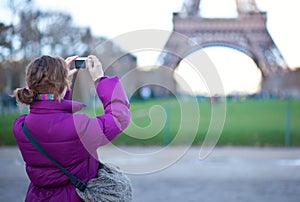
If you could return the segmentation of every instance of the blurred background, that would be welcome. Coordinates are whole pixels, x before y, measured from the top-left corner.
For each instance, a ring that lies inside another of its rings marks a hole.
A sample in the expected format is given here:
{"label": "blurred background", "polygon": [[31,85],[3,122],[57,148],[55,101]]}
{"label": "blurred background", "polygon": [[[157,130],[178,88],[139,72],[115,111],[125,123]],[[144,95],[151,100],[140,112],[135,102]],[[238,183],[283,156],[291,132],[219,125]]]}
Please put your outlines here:
{"label": "blurred background", "polygon": [[[0,5],[0,179],[0,201],[23,201],[28,183],[23,161],[18,150],[12,131],[13,123],[16,117],[29,111],[27,106],[16,104],[16,100],[11,96],[14,89],[25,86],[25,68],[30,61],[41,55],[60,56],[64,58],[73,55],[86,56],[94,53],[101,60],[107,76],[119,76],[131,103],[131,122],[128,128],[107,147],[101,150],[101,158],[119,165],[129,173],[134,185],[135,193],[135,201],[264,201],[299,201],[300,91],[300,59],[298,50],[300,46],[300,31],[297,27],[300,16],[298,0],[153,0],[96,0],[1,0]],[[93,84],[86,70],[82,70],[77,75],[73,85],[73,99],[88,104],[84,111],[92,117],[104,111],[96,95]],[[199,158],[199,150],[204,151],[208,145],[207,158]]]}
{"label": "blurred background", "polygon": [[[274,145],[299,145],[300,141],[298,124],[299,120],[300,75],[299,71],[300,61],[297,51],[300,44],[299,31],[295,26],[299,14],[296,10],[298,1],[292,0],[286,1],[279,0],[273,1],[259,0],[255,1],[237,0],[229,0],[225,1],[211,0],[194,1],[190,0],[171,0],[162,4],[159,0],[149,1],[130,0],[126,1],[101,1],[97,2],[89,0],[77,2],[52,0],[8,0],[0,2],[0,51],[0,84],[1,144],[15,144],[10,128],[14,117],[29,110],[26,106],[17,106],[15,100],[10,96],[14,89],[25,85],[25,66],[34,58],[44,54],[57,55],[65,58],[71,55],[85,56],[89,54],[95,54],[101,59],[107,76],[119,75],[132,104],[132,126],[128,130],[129,135],[115,141],[121,144],[138,144],[142,142],[148,144],[166,144],[175,137],[181,122],[180,106],[183,99],[187,103],[196,101],[200,108],[194,112],[201,115],[201,121],[193,144],[201,144],[209,127],[212,115],[212,103],[225,102],[227,109],[226,118],[219,144]],[[81,71],[77,76],[74,86],[73,99],[84,102],[89,105],[87,111],[93,116],[98,109],[95,104],[93,85],[86,71]],[[166,125],[159,124],[155,127],[149,115],[150,109],[155,105],[162,106]],[[143,128],[152,124],[155,129],[153,138],[134,138],[142,131],[135,131],[137,125]],[[245,30],[254,25],[260,28],[250,33],[246,32],[249,42],[243,45],[245,38],[240,30]],[[155,42],[155,47],[146,47],[132,48],[133,43],[143,45],[143,41]],[[208,81],[205,71],[215,69],[213,81]],[[175,32],[187,40],[186,45],[171,34]],[[212,30],[216,28],[204,27],[205,23],[216,24],[218,32]],[[226,29],[231,26],[240,26],[231,30],[232,35],[226,34]],[[187,45],[192,42],[197,44],[196,49]],[[220,83],[222,88],[216,89],[213,83]],[[170,54],[172,51],[180,55],[179,59]],[[179,52],[186,48],[191,49],[188,53]],[[195,65],[195,60],[205,62]],[[238,21],[246,26],[241,26]],[[204,29],[210,29],[207,33]]]}

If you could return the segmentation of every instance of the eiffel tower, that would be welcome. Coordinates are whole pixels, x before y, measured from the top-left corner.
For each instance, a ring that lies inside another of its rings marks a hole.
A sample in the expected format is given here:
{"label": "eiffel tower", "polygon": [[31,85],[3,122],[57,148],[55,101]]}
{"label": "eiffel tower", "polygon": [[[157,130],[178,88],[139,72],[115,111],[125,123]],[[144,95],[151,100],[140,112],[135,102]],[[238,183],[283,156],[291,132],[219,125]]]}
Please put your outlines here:
{"label": "eiffel tower", "polygon": [[[173,13],[173,31],[164,47],[164,52],[160,57],[163,66],[169,67],[175,69],[183,58],[196,51],[202,48],[213,46],[223,46],[233,48],[242,52],[251,57],[261,71],[262,73],[263,79],[272,75],[280,73],[287,69],[288,67],[282,55],[273,40],[267,29],[266,23],[267,19],[266,13],[259,10],[256,4],[255,0],[236,0],[237,13],[239,14],[234,18],[206,18],[202,17],[199,8],[201,1],[199,0],[185,0],[181,12]],[[182,35],[186,36],[186,39],[182,39]]]}

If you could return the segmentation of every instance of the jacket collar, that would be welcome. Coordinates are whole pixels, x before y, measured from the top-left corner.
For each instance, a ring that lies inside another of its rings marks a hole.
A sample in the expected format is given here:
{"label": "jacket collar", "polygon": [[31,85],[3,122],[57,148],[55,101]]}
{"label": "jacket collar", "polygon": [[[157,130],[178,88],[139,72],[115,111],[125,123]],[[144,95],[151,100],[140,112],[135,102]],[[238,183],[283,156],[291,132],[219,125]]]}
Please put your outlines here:
{"label": "jacket collar", "polygon": [[30,112],[35,113],[45,113],[50,111],[48,110],[61,111],[65,111],[74,113],[79,111],[87,105],[84,104],[79,102],[67,100],[62,99],[60,102],[59,102],[55,100],[37,100],[30,104]]}

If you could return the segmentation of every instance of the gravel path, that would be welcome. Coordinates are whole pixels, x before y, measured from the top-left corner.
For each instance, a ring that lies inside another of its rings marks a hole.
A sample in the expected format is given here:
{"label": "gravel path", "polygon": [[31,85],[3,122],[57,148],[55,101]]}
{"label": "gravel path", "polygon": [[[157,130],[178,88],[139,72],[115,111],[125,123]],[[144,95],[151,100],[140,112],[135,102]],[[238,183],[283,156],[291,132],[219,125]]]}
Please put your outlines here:
{"label": "gravel path", "polygon": [[[265,202],[269,201],[276,202],[299,202],[300,194],[300,148],[270,148],[248,147],[218,147],[214,149],[206,159],[198,159],[200,147],[191,147],[185,154],[183,147],[171,147],[165,150],[159,147],[125,147],[117,149],[113,147],[108,146],[100,150],[101,158],[104,161],[113,163],[119,165],[123,170],[127,172],[132,182],[134,190],[134,202],[151,202],[155,201],[162,202],[166,201],[179,202],[191,202],[195,201],[214,202],[226,201],[231,202]],[[24,164],[17,147],[0,147],[0,202],[17,202],[24,201],[24,196],[26,192],[28,184],[28,179],[24,170]],[[182,158],[178,158],[183,154]]]}

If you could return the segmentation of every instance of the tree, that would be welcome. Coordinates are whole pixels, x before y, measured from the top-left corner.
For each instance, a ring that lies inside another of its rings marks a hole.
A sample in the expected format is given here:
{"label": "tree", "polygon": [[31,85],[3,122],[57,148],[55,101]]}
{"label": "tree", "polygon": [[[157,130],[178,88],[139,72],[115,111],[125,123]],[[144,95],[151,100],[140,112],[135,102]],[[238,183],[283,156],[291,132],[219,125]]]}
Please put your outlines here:
{"label": "tree", "polygon": [[11,53],[12,45],[11,40],[13,33],[13,26],[11,25],[5,25],[5,24],[0,22],[0,56],[0,60],[3,60],[8,58]]}
{"label": "tree", "polygon": [[41,46],[40,42],[41,38],[41,34],[39,30],[38,29],[39,13],[38,11],[34,11],[28,12],[22,11],[20,14],[20,22],[18,26],[17,30],[19,34],[21,42],[21,49],[23,50],[24,54],[24,58],[31,58],[40,55],[41,51]]}

